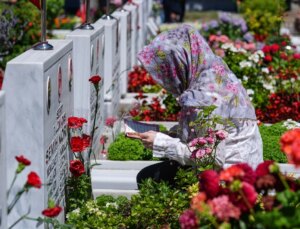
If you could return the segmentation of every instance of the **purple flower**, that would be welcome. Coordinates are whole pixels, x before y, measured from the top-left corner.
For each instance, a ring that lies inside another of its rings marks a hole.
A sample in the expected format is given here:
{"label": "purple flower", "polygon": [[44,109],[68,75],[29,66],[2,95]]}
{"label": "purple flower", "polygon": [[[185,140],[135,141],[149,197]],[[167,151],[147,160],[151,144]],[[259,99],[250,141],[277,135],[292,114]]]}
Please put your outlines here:
{"label": "purple flower", "polygon": [[230,14],[226,13],[220,13],[219,15],[219,19],[224,23],[232,23],[232,17],[231,19]]}
{"label": "purple flower", "polygon": [[248,31],[245,35],[244,33],[243,39],[250,43],[251,42],[255,41],[254,40],[254,39],[253,35],[249,32]]}
{"label": "purple flower", "polygon": [[219,25],[218,21],[214,20],[213,20],[209,22],[208,27],[212,29],[217,28]]}

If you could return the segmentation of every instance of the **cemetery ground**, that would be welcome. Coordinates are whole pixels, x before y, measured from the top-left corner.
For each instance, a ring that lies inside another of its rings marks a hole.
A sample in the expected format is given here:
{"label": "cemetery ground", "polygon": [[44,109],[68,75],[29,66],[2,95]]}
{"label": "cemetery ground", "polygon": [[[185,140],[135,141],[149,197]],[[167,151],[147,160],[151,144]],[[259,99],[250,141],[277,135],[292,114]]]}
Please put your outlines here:
{"label": "cemetery ground", "polygon": [[[151,0],[133,0],[119,6],[112,6],[110,14],[90,16],[90,11],[81,12],[81,17],[61,15],[63,1],[33,1],[21,0],[14,3],[0,3],[1,48],[0,77],[4,79],[0,96],[0,196],[0,229],[21,228],[186,228],[300,228],[300,99],[300,41],[295,18],[299,9],[296,1],[292,1],[291,10],[285,11],[284,0],[253,0],[237,1],[238,13],[214,12],[186,12],[186,23],[192,24],[206,40],[214,53],[222,58],[244,86],[255,109],[263,146],[264,161],[255,169],[244,163],[217,170],[214,163],[215,149],[226,136],[226,132],[213,129],[215,123],[207,122],[207,117],[218,119],[212,115],[214,107],[203,108],[194,124],[196,128],[201,128],[204,122],[209,133],[197,137],[206,143],[196,145],[196,150],[208,152],[199,158],[191,158],[194,167],[178,170],[174,184],[146,180],[139,188],[135,177],[145,167],[159,163],[168,163],[152,156],[152,150],[144,147],[140,140],[126,137],[124,132],[129,128],[142,130],[157,129],[162,132],[171,134],[179,119],[181,109],[176,99],[153,80],[151,76],[137,60],[137,54],[160,33],[179,26],[180,24],[161,24],[161,4]],[[46,6],[48,10],[48,31],[46,37],[46,20],[39,23]],[[31,47],[38,42],[42,42],[42,49],[50,46],[49,50],[37,50],[37,46]]]}

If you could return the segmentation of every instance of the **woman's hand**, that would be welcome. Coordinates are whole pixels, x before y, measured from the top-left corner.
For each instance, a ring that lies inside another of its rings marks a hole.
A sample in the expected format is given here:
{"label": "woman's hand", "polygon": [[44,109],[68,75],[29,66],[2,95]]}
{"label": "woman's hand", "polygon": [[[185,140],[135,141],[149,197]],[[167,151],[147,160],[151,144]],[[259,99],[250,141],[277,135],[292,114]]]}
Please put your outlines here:
{"label": "woman's hand", "polygon": [[153,147],[154,140],[156,136],[157,132],[153,131],[147,131],[149,132],[140,133],[139,135],[142,142],[146,148],[152,149]]}

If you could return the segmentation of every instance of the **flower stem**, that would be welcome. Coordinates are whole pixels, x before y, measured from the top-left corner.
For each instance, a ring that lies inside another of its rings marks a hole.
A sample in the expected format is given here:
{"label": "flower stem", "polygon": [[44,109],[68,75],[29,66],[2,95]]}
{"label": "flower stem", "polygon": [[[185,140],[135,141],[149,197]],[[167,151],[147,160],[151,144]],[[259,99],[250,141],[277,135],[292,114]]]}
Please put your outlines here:
{"label": "flower stem", "polygon": [[254,218],[254,213],[252,208],[249,202],[245,196],[242,190],[239,190],[239,194],[240,194],[243,200],[247,206],[250,212],[253,216]]}
{"label": "flower stem", "polygon": [[7,193],[7,198],[8,198],[12,188],[16,180],[17,176],[17,171],[14,176],[13,180]]}
{"label": "flower stem", "polygon": [[27,219],[27,215],[28,216],[30,212],[30,208],[27,213],[19,218],[19,219],[12,224],[8,229],[11,229],[12,228],[16,225],[21,221],[24,219]]}
{"label": "flower stem", "polygon": [[25,191],[25,188],[24,188],[18,192],[14,198],[11,204],[9,205],[7,211],[9,215],[11,211],[22,195]]}

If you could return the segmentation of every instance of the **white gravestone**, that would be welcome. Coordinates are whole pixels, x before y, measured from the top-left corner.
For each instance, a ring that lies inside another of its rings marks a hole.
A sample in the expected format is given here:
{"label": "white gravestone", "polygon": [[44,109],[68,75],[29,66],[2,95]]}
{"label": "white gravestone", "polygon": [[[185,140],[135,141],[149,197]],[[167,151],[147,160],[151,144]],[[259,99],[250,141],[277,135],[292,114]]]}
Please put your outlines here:
{"label": "white gravestone", "polygon": [[120,32],[120,88],[121,96],[125,96],[127,92],[128,83],[127,76],[128,71],[131,70],[131,51],[132,53],[131,44],[131,15],[130,11],[127,11],[123,9],[116,11],[111,15],[115,17],[119,20]]}
{"label": "white gravestone", "polygon": [[105,112],[105,118],[112,116],[117,117],[118,113],[121,93],[120,95],[120,28],[118,20],[114,17],[108,16],[107,19],[100,19],[94,24],[95,28],[104,26],[104,87]]}
{"label": "white gravestone", "polygon": [[127,2],[124,6],[124,9],[130,12],[131,12],[131,62],[133,68],[137,63],[138,42],[138,9],[137,5],[128,3]]}
{"label": "white gravestone", "polygon": [[138,5],[139,23],[139,47],[138,51],[140,51],[145,46],[147,39],[147,22],[148,18],[147,9],[147,4],[148,4],[146,0],[134,0],[133,2]]}
{"label": "white gravestone", "polygon": [[[93,139],[93,152],[97,155],[99,154],[101,145],[99,140],[104,128],[104,91],[103,87],[104,75],[103,63],[104,39],[104,27],[98,27],[93,30],[81,30],[79,29],[75,30],[66,36],[66,39],[70,39],[73,40],[73,48],[74,56],[73,60],[74,72],[74,115],[80,117],[86,118],[88,120],[88,124],[84,130],[85,133],[90,134],[93,126],[94,118],[95,120],[96,103],[98,103],[98,109],[95,122],[96,130]],[[99,91],[98,100],[97,102],[96,91],[91,82],[89,82],[89,78],[95,75],[100,75],[102,79],[99,84]]]}
{"label": "white gravestone", "polygon": [[7,183],[6,166],[6,154],[4,142],[5,142],[4,138],[5,138],[4,130],[5,120],[4,111],[5,113],[5,105],[4,107],[5,101],[5,95],[3,91],[0,91],[0,171],[1,175],[0,186],[0,229],[6,229],[7,227],[7,210],[6,212],[7,206],[7,200],[6,196],[7,186],[6,181]]}
{"label": "white gravestone", "polygon": [[[6,146],[8,170],[8,177],[13,177],[17,164],[14,156],[22,154],[31,161],[30,167],[25,169],[20,175],[17,180],[9,198],[9,203],[12,199],[17,191],[21,189],[27,180],[27,176],[30,171],[36,172],[40,177],[43,184],[51,184],[37,189],[32,187],[27,194],[23,195],[8,217],[9,226],[13,223],[30,209],[30,216],[35,218],[41,216],[42,210],[48,207],[48,199],[51,199],[61,206],[65,208],[65,180],[69,173],[69,159],[70,153],[68,145],[67,118],[73,114],[73,89],[72,82],[73,78],[72,61],[73,56],[72,51],[72,40],[50,40],[49,43],[53,45],[55,49],[48,51],[41,51],[29,50],[9,62],[6,68],[4,84],[4,89],[6,93],[6,135],[7,136]],[[24,220],[18,224],[16,228],[36,228],[36,222],[27,220]],[[64,221],[64,210],[58,217],[59,220]]]}

